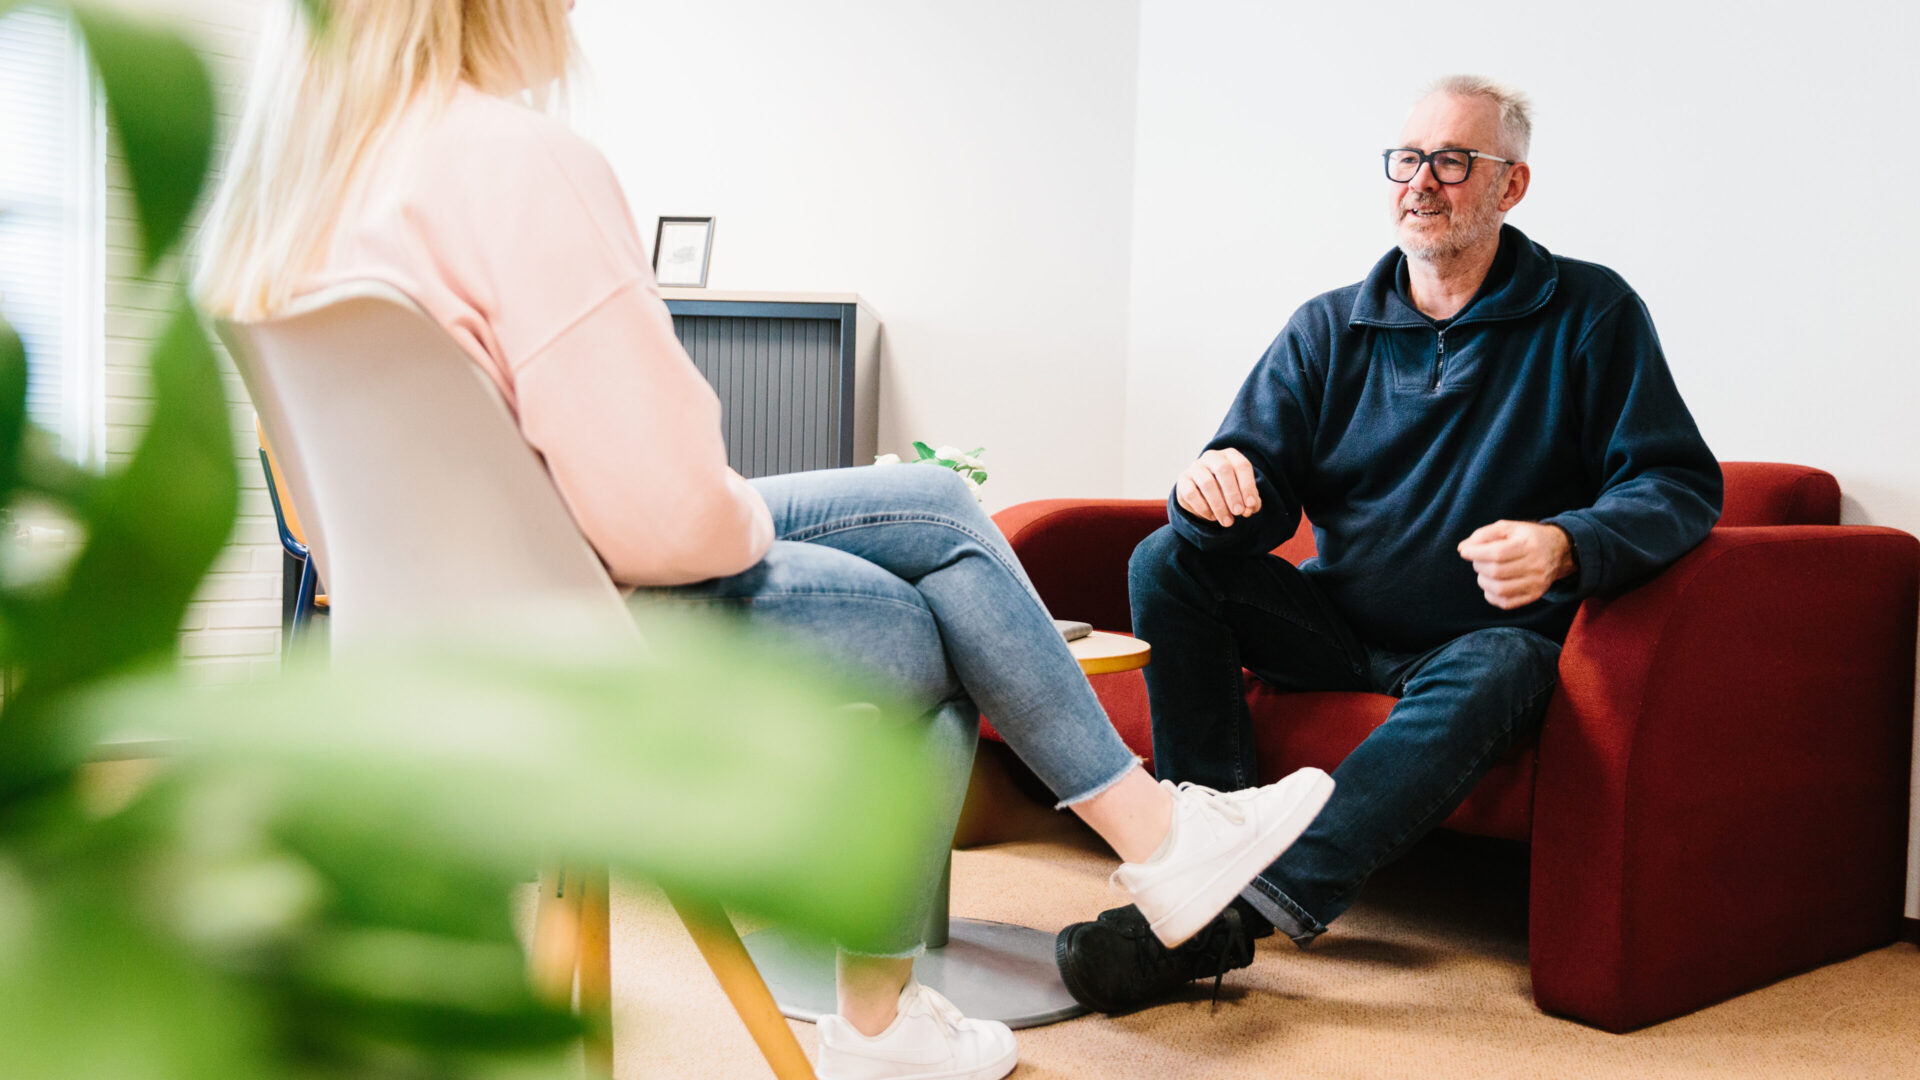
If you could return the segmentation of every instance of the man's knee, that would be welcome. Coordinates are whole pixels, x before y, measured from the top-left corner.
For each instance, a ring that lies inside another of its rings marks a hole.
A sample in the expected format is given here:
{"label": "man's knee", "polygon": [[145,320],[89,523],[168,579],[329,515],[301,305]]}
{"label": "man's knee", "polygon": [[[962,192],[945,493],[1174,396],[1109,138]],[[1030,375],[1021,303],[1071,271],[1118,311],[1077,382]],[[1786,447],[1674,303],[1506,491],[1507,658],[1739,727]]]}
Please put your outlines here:
{"label": "man's knee", "polygon": [[1518,627],[1495,627],[1472,632],[1457,639],[1448,650],[1452,661],[1467,668],[1469,678],[1489,693],[1509,700],[1517,707],[1536,703],[1556,682],[1560,645],[1540,634]]}
{"label": "man's knee", "polygon": [[1516,627],[1495,627],[1468,636],[1479,639],[1476,644],[1489,659],[1490,666],[1497,670],[1517,672],[1550,677],[1556,673],[1561,646],[1538,632]]}
{"label": "man's knee", "polygon": [[1192,578],[1192,564],[1198,551],[1169,525],[1160,527],[1140,542],[1130,556],[1128,567],[1129,595],[1137,611],[1143,603],[1179,590]]}

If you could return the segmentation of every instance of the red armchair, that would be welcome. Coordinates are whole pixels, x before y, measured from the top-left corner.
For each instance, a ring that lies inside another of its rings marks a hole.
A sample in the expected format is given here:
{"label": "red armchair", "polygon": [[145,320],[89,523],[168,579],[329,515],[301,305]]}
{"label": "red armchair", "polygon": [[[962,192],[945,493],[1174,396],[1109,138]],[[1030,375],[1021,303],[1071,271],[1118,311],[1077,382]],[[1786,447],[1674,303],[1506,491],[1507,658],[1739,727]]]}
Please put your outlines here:
{"label": "red armchair", "polygon": [[[1585,602],[1564,644],[1558,688],[1537,741],[1515,748],[1447,821],[1447,828],[1531,842],[1530,954],[1534,998],[1541,1009],[1616,1032],[1648,1025],[1896,939],[1901,925],[1907,835],[1920,542],[1896,529],[1839,525],[1839,486],[1828,473],[1786,464],[1725,463],[1726,507],[1719,528],[1665,572],[1621,594]],[[1166,521],[1163,500],[1047,500],[1017,505],[995,516],[1053,613],[1119,632],[1130,630],[1125,568],[1134,544]],[[1280,693],[1247,676],[1263,780],[1309,764],[1331,770],[1385,717],[1395,699],[1370,693]],[[1138,753],[1151,757],[1150,721],[1140,672],[1094,679],[1118,731]],[[1313,536],[1306,523],[1277,553],[1296,561],[1313,553]]]}

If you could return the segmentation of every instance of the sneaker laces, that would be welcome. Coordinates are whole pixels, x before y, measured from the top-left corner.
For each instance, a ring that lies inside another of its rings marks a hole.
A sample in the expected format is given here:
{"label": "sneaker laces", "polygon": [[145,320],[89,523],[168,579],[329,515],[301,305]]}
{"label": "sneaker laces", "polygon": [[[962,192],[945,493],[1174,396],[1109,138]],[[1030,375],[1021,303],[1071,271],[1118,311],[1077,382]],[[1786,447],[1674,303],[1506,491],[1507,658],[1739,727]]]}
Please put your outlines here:
{"label": "sneaker laces", "polygon": [[966,1018],[962,1011],[942,995],[923,984],[916,983],[918,990],[917,999],[924,1004],[928,1013],[941,1022],[949,1034],[958,1034]]}
{"label": "sneaker laces", "polygon": [[1201,796],[1190,804],[1201,810],[1223,818],[1235,825],[1244,824],[1246,817],[1246,809],[1244,805],[1260,792],[1260,788],[1249,788],[1231,792],[1225,792],[1192,782],[1181,782],[1176,790]]}
{"label": "sneaker laces", "polygon": [[1207,962],[1203,967],[1197,964],[1190,978],[1203,978],[1210,973],[1214,978],[1212,1005],[1217,1007],[1224,974],[1234,966],[1231,962],[1237,939],[1244,939],[1244,933],[1235,933],[1241,929],[1237,913],[1224,918],[1217,918],[1204,928],[1197,940],[1190,943],[1194,955]]}

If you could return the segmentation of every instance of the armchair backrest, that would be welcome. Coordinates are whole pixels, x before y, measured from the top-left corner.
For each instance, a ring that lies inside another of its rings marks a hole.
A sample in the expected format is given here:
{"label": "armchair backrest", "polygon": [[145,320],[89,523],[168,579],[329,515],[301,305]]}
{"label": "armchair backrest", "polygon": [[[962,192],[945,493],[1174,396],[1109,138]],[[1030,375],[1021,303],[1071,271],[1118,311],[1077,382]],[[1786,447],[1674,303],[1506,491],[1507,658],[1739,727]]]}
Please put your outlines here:
{"label": "armchair backrest", "polygon": [[489,378],[435,321],[397,290],[380,282],[354,282],[318,293],[268,322],[218,325],[252,397],[284,478],[332,601],[329,635],[336,651],[386,633],[492,618],[522,619],[561,613],[591,621],[593,633],[634,633],[623,602]]}

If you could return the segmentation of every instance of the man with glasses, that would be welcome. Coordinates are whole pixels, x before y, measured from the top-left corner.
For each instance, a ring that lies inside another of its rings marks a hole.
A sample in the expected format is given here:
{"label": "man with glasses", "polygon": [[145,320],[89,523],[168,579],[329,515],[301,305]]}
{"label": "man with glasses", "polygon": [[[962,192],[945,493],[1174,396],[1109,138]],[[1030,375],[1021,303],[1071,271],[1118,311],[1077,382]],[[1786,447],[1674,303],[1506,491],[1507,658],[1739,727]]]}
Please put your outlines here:
{"label": "man with glasses", "polygon": [[[1303,305],[1250,374],[1208,449],[1177,479],[1168,524],[1135,549],[1129,580],[1135,630],[1156,649],[1146,673],[1158,776],[1233,791],[1259,782],[1241,668],[1284,691],[1372,691],[1400,698],[1386,721],[1339,765],[1333,797],[1305,835],[1205,930],[1175,950],[1163,947],[1131,906],[1061,930],[1056,949],[1065,983],[1083,1004],[1109,1013],[1133,1008],[1252,961],[1253,941],[1280,929],[1303,948],[1347,908],[1371,873],[1445,819],[1497,760],[1538,727],[1556,680],[1559,648],[1581,599],[1654,574],[1704,538],[1721,510],[1721,474],[1673,382],[1644,304],[1614,272],[1550,253],[1502,220],[1529,190],[1530,108],[1522,95],[1489,79],[1445,78],[1412,109],[1397,147],[1384,151],[1386,190],[1398,243],[1361,281]],[[1318,556],[1296,568],[1268,552],[1293,534],[1303,510],[1315,525]]]}

